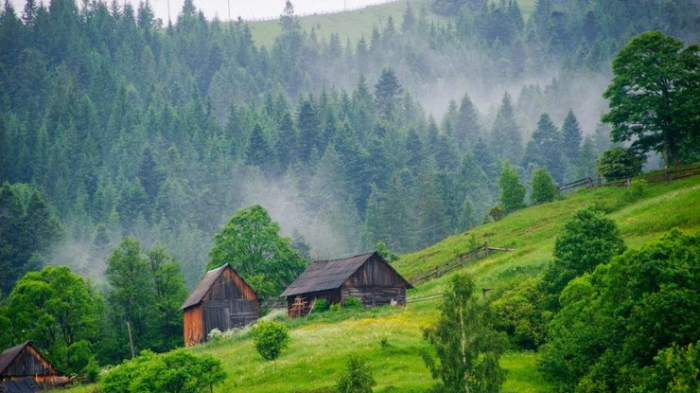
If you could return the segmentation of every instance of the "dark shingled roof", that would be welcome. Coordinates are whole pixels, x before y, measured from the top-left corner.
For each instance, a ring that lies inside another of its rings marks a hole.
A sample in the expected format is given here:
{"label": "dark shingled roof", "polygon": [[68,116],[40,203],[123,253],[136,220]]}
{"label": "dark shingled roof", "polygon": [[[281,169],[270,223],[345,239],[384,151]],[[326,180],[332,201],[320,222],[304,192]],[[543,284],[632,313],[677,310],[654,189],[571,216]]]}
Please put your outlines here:
{"label": "dark shingled roof", "polygon": [[25,347],[32,342],[28,341],[24,343],[8,349],[4,351],[0,354],[0,375],[2,375],[8,367],[14,360],[17,356]]}
{"label": "dark shingled roof", "polygon": [[244,284],[250,287],[240,275],[227,263],[221,267],[208,271],[196,287],[190,294],[180,308],[182,310],[199,304],[205,295],[211,288],[215,281],[219,278],[226,268],[230,268],[234,273],[240,277]]}
{"label": "dark shingled roof", "polygon": [[[376,252],[372,252],[347,258],[332,260],[320,261],[316,261],[287,288],[280,296],[283,297],[338,288],[367,261],[376,254],[383,262],[384,260]],[[389,264],[385,262],[387,266],[406,282],[407,288],[412,288],[411,284],[401,277]]]}

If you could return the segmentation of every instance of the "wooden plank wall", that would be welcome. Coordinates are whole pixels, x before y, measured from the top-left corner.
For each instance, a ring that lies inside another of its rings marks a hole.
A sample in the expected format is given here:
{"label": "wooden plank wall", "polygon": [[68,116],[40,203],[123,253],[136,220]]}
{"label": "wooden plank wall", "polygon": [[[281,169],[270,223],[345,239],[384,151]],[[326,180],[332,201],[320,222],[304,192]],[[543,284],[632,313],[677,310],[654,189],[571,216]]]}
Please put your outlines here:
{"label": "wooden plank wall", "polygon": [[195,306],[184,310],[183,320],[184,330],[184,336],[185,346],[191,346],[201,342],[205,339],[201,306]]}
{"label": "wooden plank wall", "polygon": [[406,288],[398,286],[390,287],[369,286],[357,288],[353,287],[343,287],[342,292],[343,303],[344,302],[351,297],[358,299],[366,306],[377,306],[389,304],[393,301],[400,305],[406,305]]}
{"label": "wooden plank wall", "polygon": [[28,345],[21,351],[1,376],[6,377],[21,377],[41,375],[44,376],[49,376],[60,375],[50,363],[32,347]]}

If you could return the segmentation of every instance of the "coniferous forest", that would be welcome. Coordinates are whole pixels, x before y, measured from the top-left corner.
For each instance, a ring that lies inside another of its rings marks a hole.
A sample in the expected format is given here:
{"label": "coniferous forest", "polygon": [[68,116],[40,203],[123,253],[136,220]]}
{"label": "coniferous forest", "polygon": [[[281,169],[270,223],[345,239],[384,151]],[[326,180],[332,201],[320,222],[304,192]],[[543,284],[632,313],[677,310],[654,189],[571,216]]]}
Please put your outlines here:
{"label": "coniferous forest", "polygon": [[[269,47],[257,45],[246,21],[206,20],[192,0],[187,0],[172,24],[156,19],[148,0],[135,5],[93,0],[28,1],[22,10],[5,1],[0,13],[0,299],[7,297],[25,273],[64,264],[89,281],[75,295],[85,318],[107,307],[115,321],[137,308],[151,310],[133,323],[142,347],[167,350],[179,345],[181,326],[172,310],[203,275],[217,234],[237,210],[260,203],[280,225],[291,246],[307,259],[334,258],[383,247],[399,254],[418,250],[523,206],[502,199],[509,176],[513,185],[537,183],[538,192],[525,196],[529,204],[547,200],[547,189],[586,177],[598,178],[597,159],[607,149],[629,145],[610,141],[611,126],[600,122],[609,105],[601,96],[613,77],[611,62],[632,38],[654,29],[689,44],[700,42],[700,7],[696,0],[539,0],[527,19],[515,0],[439,0],[407,5],[402,17],[375,25],[370,35],[355,41],[302,28],[290,2],[280,13],[282,32]],[[94,350],[103,365],[126,357],[121,332],[115,332]],[[47,347],[63,339],[58,356],[66,367],[84,371],[86,364],[71,362],[82,338],[46,336]],[[687,139],[678,148],[678,164],[697,162],[700,154]],[[128,300],[137,288],[148,288],[159,307],[133,304]],[[662,154],[638,152],[637,160],[652,168],[664,166]],[[57,268],[34,273],[34,281],[48,274],[70,276]],[[97,330],[109,321],[76,321]]]}

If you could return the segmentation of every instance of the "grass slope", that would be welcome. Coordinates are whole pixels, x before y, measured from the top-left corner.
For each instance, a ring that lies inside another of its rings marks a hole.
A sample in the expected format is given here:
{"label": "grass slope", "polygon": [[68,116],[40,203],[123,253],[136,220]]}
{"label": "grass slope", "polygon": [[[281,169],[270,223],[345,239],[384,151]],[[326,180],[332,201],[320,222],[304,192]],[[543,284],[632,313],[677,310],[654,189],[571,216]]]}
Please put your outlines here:
{"label": "grass slope", "polygon": [[[353,45],[363,37],[369,42],[373,26],[383,26],[387,21],[389,17],[393,17],[396,28],[400,28],[405,10],[409,3],[417,17],[423,8],[429,20],[435,21],[442,20],[447,21],[448,19],[432,13],[431,8],[432,0],[403,0],[395,2],[373,6],[351,11],[307,16],[299,18],[303,30],[310,32],[313,27],[319,38],[328,41],[332,33],[338,33],[344,48],[347,38]],[[249,25],[256,45],[271,48],[275,39],[282,31],[278,20],[269,21],[251,22]],[[536,0],[517,0],[526,21],[535,8]]]}
{"label": "grass slope", "polygon": [[[193,347],[192,352],[199,354],[208,353],[222,360],[229,377],[215,392],[331,392],[346,357],[351,352],[359,352],[368,359],[378,384],[374,392],[422,392],[433,383],[419,355],[426,346],[422,338],[422,329],[437,319],[437,302],[410,303],[406,308],[383,307],[353,311],[346,310],[290,320],[282,312],[269,317],[285,322],[289,326],[292,339],[290,346],[279,359],[269,362],[263,360],[255,351],[249,332],[242,332],[230,339]],[[545,262],[550,259],[556,234],[575,210],[594,204],[610,212],[609,216],[616,221],[629,247],[637,247],[660,236],[674,227],[693,233],[700,229],[700,177],[672,183],[649,186],[644,197],[632,203],[626,195],[626,189],[581,190],[563,200],[519,211],[498,222],[481,226],[466,234],[457,235],[422,251],[405,256],[395,264],[398,270],[408,276],[445,261],[469,248],[468,241],[473,234],[479,242],[487,241],[494,246],[509,246],[515,248],[514,252],[496,254],[462,269],[473,274],[479,287],[502,287],[539,273]],[[536,370],[537,353],[507,353],[500,363],[509,372],[502,392],[545,392],[546,384]],[[446,282],[447,276],[425,283],[409,293],[409,298],[438,292]],[[79,393],[90,392],[91,387],[72,390]],[[389,344],[384,347],[380,344],[384,337]]]}

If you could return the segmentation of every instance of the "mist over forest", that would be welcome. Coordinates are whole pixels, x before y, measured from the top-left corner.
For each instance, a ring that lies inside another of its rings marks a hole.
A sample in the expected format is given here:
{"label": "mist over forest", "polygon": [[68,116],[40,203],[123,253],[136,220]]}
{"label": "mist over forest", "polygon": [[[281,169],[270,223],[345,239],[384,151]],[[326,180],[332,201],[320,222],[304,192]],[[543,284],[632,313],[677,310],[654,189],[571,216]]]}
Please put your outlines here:
{"label": "mist over forest", "polygon": [[[41,210],[32,225],[43,230],[41,243],[26,242],[7,259],[23,261],[19,268],[0,277],[4,294],[24,272],[43,265],[66,264],[101,285],[107,253],[129,235],[138,239],[147,247],[162,243],[180,262],[188,286],[194,286],[205,270],[214,235],[239,208],[262,204],[295,245],[309,244],[312,258],[340,257],[374,249],[380,240],[396,253],[417,250],[491,219],[487,213],[498,202],[497,180],[505,159],[513,166],[526,185],[537,167],[545,167],[559,185],[588,176],[596,177],[596,158],[610,146],[609,128],[599,122],[608,105],[601,95],[611,80],[610,61],[633,36],[655,29],[688,43],[699,42],[700,4],[695,0],[608,1],[540,0],[526,19],[517,0],[443,0],[406,6],[403,15],[376,25],[368,36],[353,42],[335,33],[323,38],[314,30],[302,29],[292,7],[280,8],[282,33],[270,47],[255,45],[249,24],[206,19],[192,0],[187,0],[172,25],[158,25],[148,1],[135,5],[97,1],[53,0],[43,4],[30,0],[22,10],[5,1],[0,18],[0,177],[2,196],[17,218]],[[649,165],[660,165],[657,157],[650,157]]]}

